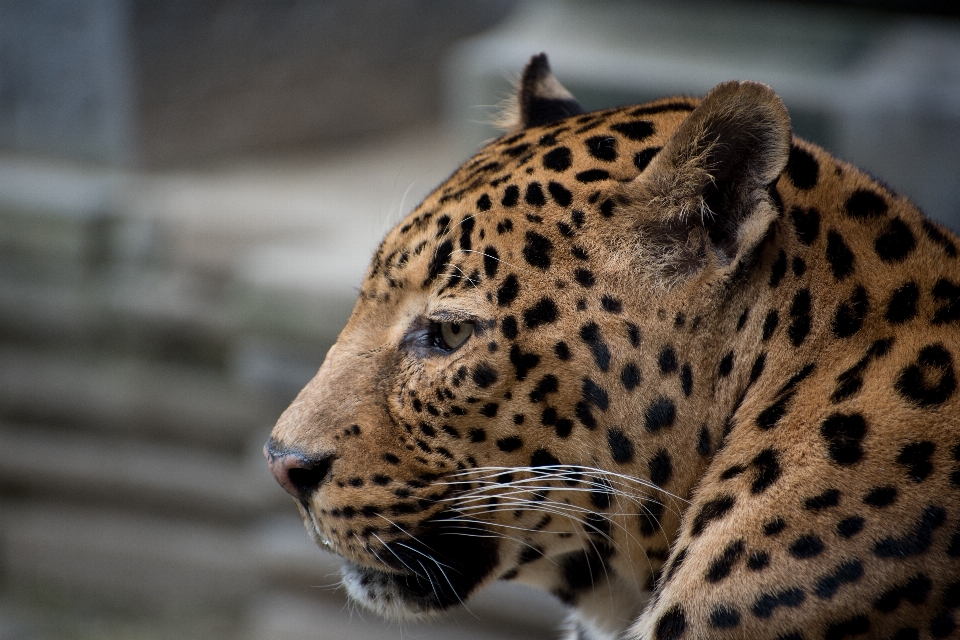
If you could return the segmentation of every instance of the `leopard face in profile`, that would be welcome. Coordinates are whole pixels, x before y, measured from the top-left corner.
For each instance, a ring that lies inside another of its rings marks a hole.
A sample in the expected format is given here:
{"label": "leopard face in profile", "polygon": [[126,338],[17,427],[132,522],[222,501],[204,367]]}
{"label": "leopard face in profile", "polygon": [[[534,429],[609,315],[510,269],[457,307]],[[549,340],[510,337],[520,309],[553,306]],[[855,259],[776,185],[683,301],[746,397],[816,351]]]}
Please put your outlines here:
{"label": "leopard face in profile", "polygon": [[310,536],[344,558],[343,581],[352,599],[390,617],[419,617],[453,607],[493,580],[512,580],[548,590],[570,606],[570,638],[715,638],[800,639],[957,637],[960,632],[960,409],[955,358],[960,342],[960,262],[957,239],[888,187],[791,134],[789,115],[771,88],[753,82],[722,83],[701,100],[680,97],[587,114],[557,81],[542,54],[531,59],[520,82],[517,124],[460,168],[385,238],[373,258],[351,318],[317,374],[281,417],[264,449],[275,477],[295,498]]}

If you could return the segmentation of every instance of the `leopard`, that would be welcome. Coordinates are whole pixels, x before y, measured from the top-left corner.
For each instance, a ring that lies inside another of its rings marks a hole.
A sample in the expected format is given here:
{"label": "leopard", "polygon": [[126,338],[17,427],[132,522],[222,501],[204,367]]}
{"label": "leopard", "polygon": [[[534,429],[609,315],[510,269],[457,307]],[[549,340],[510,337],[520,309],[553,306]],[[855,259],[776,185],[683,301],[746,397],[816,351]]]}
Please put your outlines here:
{"label": "leopard", "polygon": [[373,256],[351,316],[314,377],[279,418],[264,449],[271,473],[292,496],[312,540],[343,559],[342,583],[352,601],[394,620],[420,620],[454,609],[493,581],[513,581],[555,594],[569,613],[558,633],[571,640],[737,638],[771,640],[960,638],[960,426],[955,355],[960,347],[960,257],[956,236],[882,181],[793,134],[789,113],[772,88],[753,81],[724,81],[701,98],[680,96],[588,113],[553,74],[545,54],[533,55],[519,79],[512,121],[387,234]]}

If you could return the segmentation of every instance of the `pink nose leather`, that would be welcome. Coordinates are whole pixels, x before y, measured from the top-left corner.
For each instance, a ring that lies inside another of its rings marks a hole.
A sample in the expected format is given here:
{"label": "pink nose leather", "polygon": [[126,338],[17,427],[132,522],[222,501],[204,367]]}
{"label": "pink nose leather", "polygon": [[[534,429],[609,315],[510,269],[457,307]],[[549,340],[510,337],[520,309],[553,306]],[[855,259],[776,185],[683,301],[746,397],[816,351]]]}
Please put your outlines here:
{"label": "pink nose leather", "polygon": [[332,461],[332,456],[321,456],[313,459],[301,453],[277,448],[271,441],[264,446],[263,452],[272,474],[282,488],[296,498],[302,500],[318,489],[328,477]]}

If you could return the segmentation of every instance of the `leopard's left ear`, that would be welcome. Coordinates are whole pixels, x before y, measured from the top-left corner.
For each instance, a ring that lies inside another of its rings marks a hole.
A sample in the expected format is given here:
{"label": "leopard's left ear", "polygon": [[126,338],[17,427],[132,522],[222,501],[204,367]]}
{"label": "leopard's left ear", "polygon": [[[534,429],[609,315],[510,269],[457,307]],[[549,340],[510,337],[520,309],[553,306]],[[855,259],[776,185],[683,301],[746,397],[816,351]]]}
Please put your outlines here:
{"label": "leopard's left ear", "polygon": [[552,74],[546,54],[540,53],[532,57],[522,73],[517,99],[518,119],[510,128],[520,130],[550,123],[574,115],[583,114],[584,110],[574,97]]}
{"label": "leopard's left ear", "polygon": [[690,114],[638,178],[628,186],[628,199],[643,209],[637,219],[639,227],[638,251],[647,270],[668,286],[711,266],[726,273],[753,257],[780,212],[770,189],[788,162],[791,139],[790,118],[783,103],[770,87],[760,83],[731,81],[716,86]]}

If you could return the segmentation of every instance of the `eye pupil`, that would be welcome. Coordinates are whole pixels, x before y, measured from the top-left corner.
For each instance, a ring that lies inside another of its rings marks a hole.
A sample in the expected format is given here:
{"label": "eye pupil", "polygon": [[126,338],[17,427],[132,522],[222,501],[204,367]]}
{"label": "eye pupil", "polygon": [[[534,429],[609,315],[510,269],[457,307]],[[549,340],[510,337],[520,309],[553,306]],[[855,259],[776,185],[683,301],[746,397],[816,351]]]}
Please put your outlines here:
{"label": "eye pupil", "polygon": [[445,349],[454,350],[463,344],[469,338],[473,331],[473,324],[467,322],[463,323],[457,322],[441,322],[439,325],[439,342],[438,346]]}

